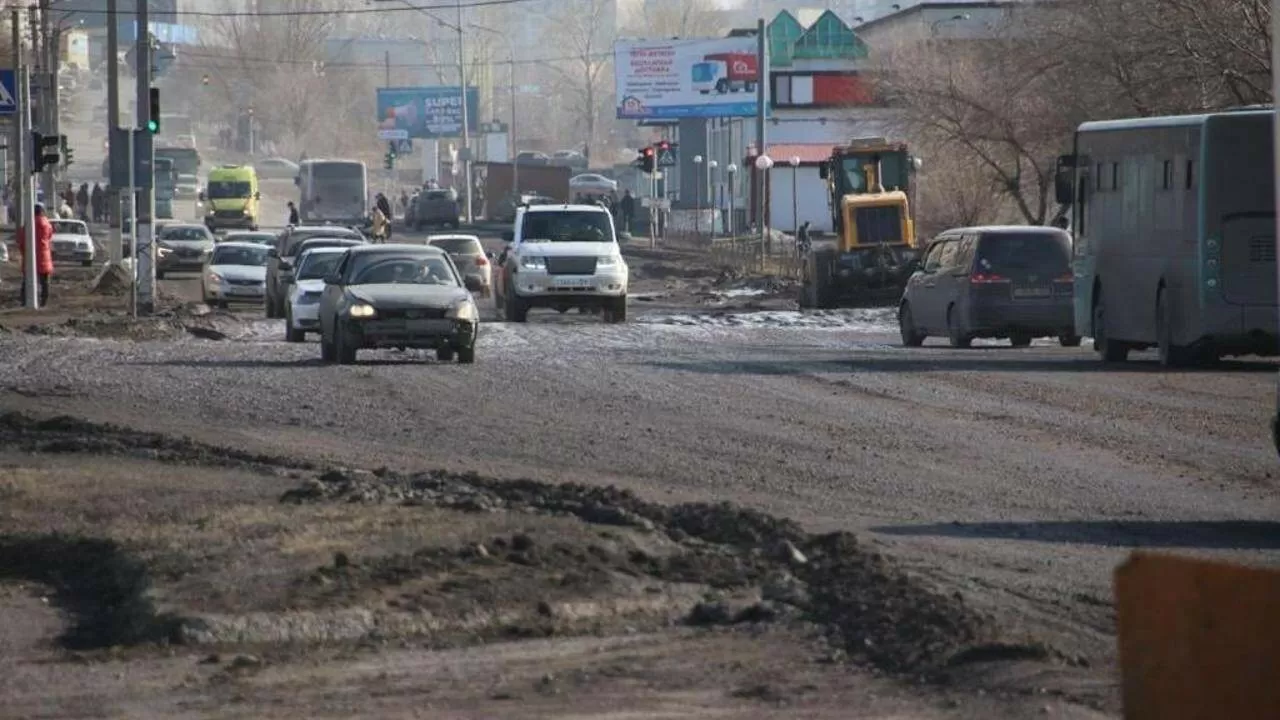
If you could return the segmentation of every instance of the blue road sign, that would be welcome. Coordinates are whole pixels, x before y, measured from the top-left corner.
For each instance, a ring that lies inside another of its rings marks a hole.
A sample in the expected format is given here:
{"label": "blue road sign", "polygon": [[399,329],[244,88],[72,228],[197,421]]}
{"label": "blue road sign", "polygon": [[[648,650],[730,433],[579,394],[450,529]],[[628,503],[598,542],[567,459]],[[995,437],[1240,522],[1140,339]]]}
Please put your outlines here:
{"label": "blue road sign", "polygon": [[16,113],[18,108],[18,92],[16,71],[12,69],[0,69],[0,115],[11,115]]}
{"label": "blue road sign", "polygon": [[[377,88],[376,93],[377,114],[379,131],[399,131],[404,134],[399,137],[422,138],[456,137],[462,135],[462,93],[457,86]],[[475,86],[468,86],[466,94],[468,131],[477,132],[479,91]]]}

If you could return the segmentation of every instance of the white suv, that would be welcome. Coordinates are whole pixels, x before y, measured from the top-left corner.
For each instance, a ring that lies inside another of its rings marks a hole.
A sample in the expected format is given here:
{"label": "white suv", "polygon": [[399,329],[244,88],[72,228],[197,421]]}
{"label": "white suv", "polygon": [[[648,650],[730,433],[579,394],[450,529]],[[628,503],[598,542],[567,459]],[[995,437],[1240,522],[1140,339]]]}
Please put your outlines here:
{"label": "white suv", "polygon": [[508,322],[525,322],[530,307],[554,308],[562,313],[575,306],[583,312],[601,311],[606,322],[625,323],[627,312],[628,268],[621,255],[611,213],[597,205],[538,205],[518,208],[513,230],[506,234],[508,246],[499,261],[500,277],[494,280],[495,302]]}

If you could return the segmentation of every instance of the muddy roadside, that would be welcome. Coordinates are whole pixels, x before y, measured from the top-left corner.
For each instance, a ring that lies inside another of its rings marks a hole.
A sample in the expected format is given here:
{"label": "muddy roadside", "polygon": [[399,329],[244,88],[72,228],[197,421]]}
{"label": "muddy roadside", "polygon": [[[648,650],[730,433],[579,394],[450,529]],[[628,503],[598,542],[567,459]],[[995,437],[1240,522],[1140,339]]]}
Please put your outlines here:
{"label": "muddy roadside", "polygon": [[[352,704],[351,716],[369,712],[359,701],[375,691],[379,712],[394,714],[435,702],[460,717],[506,715],[515,702],[524,718],[555,711],[604,709],[612,696],[649,715],[675,710],[693,718],[716,707],[738,717],[844,717],[851,702],[875,712],[901,711],[903,717],[1020,717],[1048,711],[1064,717],[1104,717],[1089,708],[1114,709],[1110,690],[1055,688],[1050,676],[1071,672],[1071,661],[1026,638],[1013,637],[954,597],[940,594],[845,533],[810,535],[792,523],[728,505],[657,505],[618,490],[435,472],[403,475],[383,469],[322,468],[74,419],[0,415],[0,588],[0,613],[38,628],[56,611],[60,629],[52,637],[8,639],[11,682],[0,687],[9,707],[75,707],[83,693],[56,690],[86,682],[99,688],[111,713],[123,708],[211,710],[230,700],[253,716],[285,716],[322,703]],[[103,679],[115,672],[153,680],[137,688]]]}

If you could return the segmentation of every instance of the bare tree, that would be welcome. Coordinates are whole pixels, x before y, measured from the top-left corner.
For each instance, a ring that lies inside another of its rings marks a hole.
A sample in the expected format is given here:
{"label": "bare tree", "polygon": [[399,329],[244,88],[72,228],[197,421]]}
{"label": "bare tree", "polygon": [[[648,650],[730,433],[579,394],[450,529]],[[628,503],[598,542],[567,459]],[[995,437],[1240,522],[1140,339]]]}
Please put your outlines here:
{"label": "bare tree", "polygon": [[546,64],[552,71],[556,90],[573,117],[572,133],[579,141],[589,162],[592,150],[599,142],[599,128],[613,113],[612,49],[616,35],[615,2],[611,0],[555,0],[547,16],[549,26],[555,33],[554,42],[547,43],[561,59]]}
{"label": "bare tree", "polygon": [[928,237],[948,228],[990,224],[1000,221],[1003,215],[1003,194],[988,169],[976,162],[972,153],[963,147],[948,142],[936,142],[913,149],[924,160],[920,174],[916,213],[921,236]]}
{"label": "bare tree", "polygon": [[630,37],[645,38],[682,38],[719,37],[728,31],[727,14],[720,10],[715,0],[680,0],[645,7],[643,14],[631,18],[625,27],[625,34]]}

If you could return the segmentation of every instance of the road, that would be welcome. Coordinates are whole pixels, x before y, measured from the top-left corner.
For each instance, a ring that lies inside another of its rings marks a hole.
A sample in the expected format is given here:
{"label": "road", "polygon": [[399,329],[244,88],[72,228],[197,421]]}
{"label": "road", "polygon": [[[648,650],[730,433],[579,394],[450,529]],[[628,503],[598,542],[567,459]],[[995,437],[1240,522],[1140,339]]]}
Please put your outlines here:
{"label": "road", "polygon": [[1114,642],[1109,573],[1131,547],[1165,548],[1270,563],[1280,561],[1276,461],[1266,433],[1276,379],[1273,363],[1239,362],[1200,372],[1162,372],[1148,356],[1119,367],[1103,367],[1087,349],[1064,349],[1043,340],[1025,351],[992,345],[961,351],[934,344],[914,350],[898,346],[890,311],[714,313],[637,304],[633,322],[616,327],[571,315],[534,314],[528,324],[489,323],[483,328],[476,366],[442,365],[415,353],[367,352],[356,367],[321,365],[317,343],[285,344],[281,324],[243,310],[222,343],[193,339],[136,343],[13,335],[0,346],[0,405],[87,417],[276,453],[326,457],[352,466],[465,469],[493,476],[619,484],[658,500],[730,500],[796,518],[814,529],[855,529],[914,570],[1066,653],[1109,660]]}

